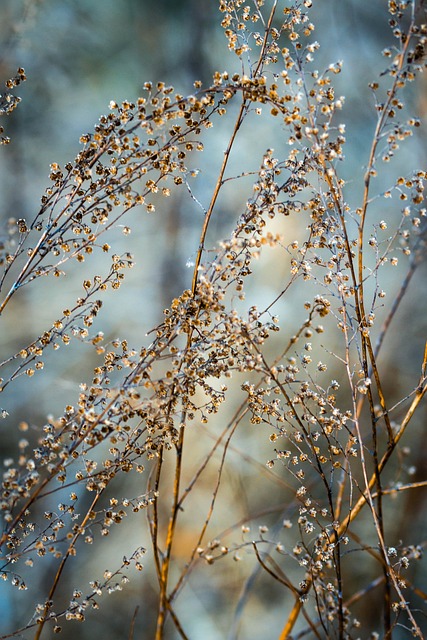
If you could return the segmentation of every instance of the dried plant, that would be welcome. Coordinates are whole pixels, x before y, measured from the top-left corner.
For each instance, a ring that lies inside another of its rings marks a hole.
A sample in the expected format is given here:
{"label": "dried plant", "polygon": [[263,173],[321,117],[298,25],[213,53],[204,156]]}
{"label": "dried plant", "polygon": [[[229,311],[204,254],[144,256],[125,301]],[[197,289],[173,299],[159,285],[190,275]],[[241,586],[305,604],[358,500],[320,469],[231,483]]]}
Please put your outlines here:
{"label": "dried plant", "polygon": [[[63,167],[54,162],[39,211],[32,220],[10,220],[1,254],[1,314],[3,319],[24,287],[36,287],[40,278],[62,278],[73,262],[82,263],[83,291],[34,341],[2,357],[2,417],[7,417],[8,395],[18,377],[42,375],[46,356],[76,339],[94,346],[99,361],[90,383],[81,383],[79,394],[58,417],[48,417],[35,435],[20,438],[16,457],[5,462],[1,499],[3,517],[1,578],[23,592],[44,555],[50,554],[56,565],[45,593],[32,596],[32,613],[22,615],[22,625],[0,637],[39,637],[60,631],[70,619],[83,622],[105,593],[121,589],[132,567],[142,570],[141,556],[152,558],[159,588],[155,638],[189,637],[176,606],[192,572],[205,572],[207,582],[231,557],[238,562],[244,551],[280,592],[282,628],[272,629],[267,619],[268,638],[352,638],[365,637],[424,637],[427,594],[414,567],[422,561],[424,541],[410,526],[402,529],[403,516],[412,510],[410,498],[391,504],[393,497],[424,491],[427,479],[411,477],[406,432],[416,421],[426,388],[427,351],[419,354],[418,373],[404,392],[389,388],[385,353],[390,329],[425,253],[424,170],[410,166],[403,175],[387,164],[421,123],[407,112],[403,99],[407,86],[423,71],[427,29],[419,3],[388,1],[393,46],[383,52],[390,66],[369,86],[377,118],[355,207],[348,205],[344,155],[345,127],[340,118],[345,98],[335,95],[333,78],[343,70],[340,61],[316,71],[317,44],[310,19],[310,1],[219,0],[221,19],[229,49],[238,57],[240,73],[215,73],[210,87],[194,82],[194,94],[185,97],[163,83],[145,83],[144,95],[135,102],[112,103],[91,134],[82,135],[79,155]],[[162,201],[182,188],[204,211],[193,267],[191,286],[173,301],[144,344],[131,347],[125,337],[109,342],[91,328],[102,307],[104,291],[118,289],[138,256],[114,253],[109,234],[137,206],[161,216]],[[225,468],[238,434],[269,454],[250,492],[259,492],[266,474],[282,484],[283,501],[237,522],[229,505],[229,530],[211,539],[219,496],[224,503]],[[148,532],[137,549],[84,591],[67,583],[68,606],[57,600],[66,567],[89,545],[96,546],[116,523],[126,532],[126,516],[143,510],[147,514]],[[202,151],[219,119],[229,121],[230,133],[215,185],[202,200],[195,195],[197,151]],[[254,174],[240,158],[241,175],[232,178],[227,168],[246,127],[254,127],[265,118],[276,129],[277,149],[266,149]],[[250,178],[253,183],[228,238],[211,247],[207,235],[224,188],[243,194]],[[215,469],[207,511],[184,509],[210,467]],[[258,302],[256,296],[270,277],[264,258],[269,255],[288,277]],[[184,563],[175,556],[183,518],[195,537]],[[302,291],[305,302],[281,323],[278,314],[295,288]],[[88,276],[84,266],[98,254],[110,260],[104,275]],[[362,615],[374,593],[381,606],[372,629]],[[140,493],[124,497],[123,486],[137,473]],[[205,443],[204,458],[193,462],[194,434]],[[8,93],[1,97],[1,111],[9,113],[19,101]],[[11,89],[26,77],[22,69],[7,85]],[[131,638],[138,613],[129,612]],[[383,171],[389,185],[377,188]],[[388,279],[391,295],[386,296],[383,281]],[[29,432],[24,421],[14,429]],[[421,422],[415,441],[421,446]],[[266,521],[284,523],[270,529]],[[239,606],[247,599],[247,582]],[[399,277],[390,283],[391,268]]]}

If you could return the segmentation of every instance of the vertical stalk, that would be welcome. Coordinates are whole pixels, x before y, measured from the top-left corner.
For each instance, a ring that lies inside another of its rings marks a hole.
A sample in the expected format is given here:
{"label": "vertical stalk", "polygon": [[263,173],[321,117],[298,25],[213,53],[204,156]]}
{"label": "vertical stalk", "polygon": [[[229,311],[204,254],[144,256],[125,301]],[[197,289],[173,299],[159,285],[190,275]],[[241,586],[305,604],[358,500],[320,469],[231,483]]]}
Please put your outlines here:
{"label": "vertical stalk", "polygon": [[[164,628],[169,607],[168,590],[169,573],[172,547],[175,533],[177,517],[179,509],[179,491],[181,478],[185,427],[181,427],[178,442],[176,446],[176,460],[173,493],[173,500],[166,537],[165,550],[163,554],[159,579],[160,592],[159,597],[159,606],[155,640],[162,640],[164,633]],[[205,240],[208,228],[219,193],[223,183],[223,179],[234,142],[247,110],[247,101],[243,99],[236,119],[234,128],[226,150],[210,203],[206,213],[200,237],[199,246],[196,256],[191,289],[194,298],[197,291],[198,273],[203,253]],[[193,332],[189,332],[186,351],[191,347]],[[185,416],[180,422],[184,424]],[[158,482],[160,482],[160,468],[159,473]]]}
{"label": "vertical stalk", "polygon": [[176,444],[176,460],[173,491],[173,501],[168,525],[165,548],[162,559],[160,578],[160,588],[159,607],[157,621],[155,640],[160,640],[163,638],[164,630],[168,608],[168,597],[167,590],[172,548],[177,519],[180,483],[182,468],[182,459],[184,439],[184,428],[180,429],[178,444]]}

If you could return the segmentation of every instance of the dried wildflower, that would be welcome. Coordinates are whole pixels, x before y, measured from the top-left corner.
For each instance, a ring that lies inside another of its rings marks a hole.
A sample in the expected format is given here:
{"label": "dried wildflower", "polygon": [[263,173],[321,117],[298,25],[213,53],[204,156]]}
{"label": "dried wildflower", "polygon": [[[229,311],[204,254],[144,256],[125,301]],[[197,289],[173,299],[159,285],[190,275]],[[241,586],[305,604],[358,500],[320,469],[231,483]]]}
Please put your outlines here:
{"label": "dried wildflower", "polygon": [[[0,303],[2,315],[24,287],[37,287],[39,279],[53,276],[52,286],[62,286],[72,261],[81,272],[80,293],[43,331],[2,359],[2,393],[21,378],[31,384],[46,372],[51,354],[69,352],[78,341],[94,351],[95,364],[59,417],[48,416],[42,426],[22,420],[17,427],[29,437],[19,439],[16,453],[5,459],[0,504],[4,517],[2,578],[23,592],[28,587],[17,569],[28,571],[47,556],[57,563],[59,581],[64,564],[118,528],[124,533],[141,511],[146,512],[159,589],[158,638],[163,637],[167,617],[183,634],[174,604],[191,571],[199,570],[198,557],[210,572],[229,555],[239,562],[250,549],[266,575],[277,578],[297,600],[281,633],[288,636],[303,612],[329,635],[349,636],[361,625],[351,614],[351,559],[372,566],[372,548],[362,540],[354,554],[347,553],[357,536],[352,522],[369,523],[377,538],[381,571],[377,586],[385,581],[385,635],[390,635],[394,610],[422,637],[411,602],[402,596],[411,579],[400,575],[413,559],[421,560],[420,547],[391,547],[385,501],[395,492],[413,488],[382,473],[393,457],[401,479],[418,473],[399,443],[425,392],[425,357],[408,397],[396,398],[385,383],[385,367],[377,354],[425,248],[424,171],[415,169],[390,180],[379,195],[382,168],[419,126],[419,120],[406,113],[402,92],[423,68],[427,32],[407,2],[388,2],[394,46],[383,51],[389,66],[379,81],[370,82],[378,119],[365,170],[356,208],[351,208],[341,166],[345,162],[346,128],[340,121],[344,99],[333,86],[344,67],[341,61],[314,69],[319,43],[314,41],[309,0],[287,3],[220,0],[221,23],[229,50],[240,59],[238,72],[215,72],[209,86],[195,80],[191,95],[183,96],[162,82],[144,84],[144,95],[136,100],[112,101],[91,132],[81,136],[77,157],[64,165],[50,164],[49,183],[35,218],[11,218],[0,255],[4,283],[14,280]],[[96,326],[105,294],[126,287],[125,275],[141,257],[118,249],[112,228],[120,228],[125,243],[131,240],[127,214],[138,206],[160,221],[166,200],[179,190],[203,211],[198,241],[191,251],[189,287],[175,296],[143,344],[132,345],[125,337],[112,338]],[[223,491],[234,434],[238,429],[249,449],[240,454],[245,472],[252,439],[264,465],[257,479],[254,500],[264,478],[286,484],[283,530],[253,522],[236,515],[228,532],[205,543],[207,529],[216,515],[216,501]],[[55,614],[56,580],[47,601],[35,605],[33,620],[39,636],[48,620],[59,633],[59,620],[84,622],[99,596],[123,589],[132,570],[142,572],[145,549],[139,548],[90,583],[91,593],[72,587],[67,607]],[[194,158],[210,144],[211,129],[235,116],[237,115],[211,198],[196,196]],[[233,178],[227,173],[237,137],[248,125],[252,112],[280,127],[277,149],[265,148],[249,170],[244,155],[236,157],[243,173]],[[221,450],[209,511],[184,561],[175,559],[182,518],[199,519],[187,497],[201,485]],[[210,233],[223,192],[237,184],[229,235],[211,247]],[[383,271],[409,264],[409,272],[390,307],[384,307]],[[242,404],[223,430],[223,406],[238,389]],[[215,433],[202,463],[186,443],[193,434],[200,443]],[[12,112],[19,100],[6,92],[3,113]],[[270,259],[278,267],[280,286],[264,267]],[[26,78],[22,69],[6,86],[9,91]],[[97,254],[105,268],[91,272],[89,265]],[[298,303],[286,296],[297,288],[304,292]],[[163,480],[173,458],[172,486]],[[249,541],[245,535],[258,528],[258,539]],[[373,203],[388,197],[387,211]],[[236,528],[242,532],[236,542],[231,539]]]}

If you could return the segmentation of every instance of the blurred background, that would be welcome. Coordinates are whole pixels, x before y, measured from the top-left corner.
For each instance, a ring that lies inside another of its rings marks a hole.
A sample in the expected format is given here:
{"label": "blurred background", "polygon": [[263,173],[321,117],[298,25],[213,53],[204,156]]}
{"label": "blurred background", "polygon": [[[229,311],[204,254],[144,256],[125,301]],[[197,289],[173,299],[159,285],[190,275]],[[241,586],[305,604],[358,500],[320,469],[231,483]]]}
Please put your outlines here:
{"label": "blurred background", "polygon": [[[12,143],[0,149],[0,233],[10,217],[31,220],[38,211],[40,198],[48,184],[49,163],[72,161],[80,148],[79,135],[92,130],[100,115],[107,112],[109,101],[136,100],[145,81],[162,80],[184,95],[192,93],[195,79],[208,85],[215,70],[240,71],[238,59],[228,51],[216,0],[91,0],[2,0],[0,23],[0,81],[4,81],[24,66],[28,80],[16,91],[23,103],[2,124]],[[105,305],[94,329],[104,331],[107,339],[126,338],[136,349],[147,342],[146,333],[162,320],[162,310],[191,283],[191,271],[204,214],[184,188],[169,200],[163,200],[155,214],[135,210],[129,215],[130,237],[118,232],[111,243],[115,252],[131,251],[136,263],[120,291],[105,295]],[[340,59],[344,62],[343,73],[335,78],[336,94],[347,96],[341,120],[346,123],[346,161],[342,171],[350,207],[360,205],[364,170],[377,117],[367,85],[387,66],[380,50],[394,44],[387,22],[386,2],[364,3],[355,0],[314,2],[310,20],[316,25],[315,37],[321,44],[316,66],[321,69]],[[240,564],[228,557],[211,568],[204,565],[193,573],[176,606],[189,637],[208,640],[276,638],[292,601],[280,586],[261,573],[253,555],[243,551]],[[261,445],[252,425],[245,425],[233,441],[210,538],[232,529],[235,541],[241,538],[239,525],[255,514],[255,526],[267,524],[274,539],[293,535],[280,533],[282,520],[293,517],[296,508],[284,475],[267,469],[265,463],[273,454],[267,431]],[[16,424],[27,422],[35,440],[48,415],[61,415],[64,405],[75,402],[80,381],[89,381],[98,360],[94,351],[74,342],[65,354],[52,354],[43,375],[19,379],[2,394],[0,405],[10,414],[1,424],[1,445],[4,458],[16,456]],[[147,552],[143,574],[134,575],[124,591],[102,598],[100,612],[91,612],[85,625],[65,624],[62,638],[128,638],[135,610],[135,638],[152,639],[157,601],[156,581]],[[30,342],[80,294],[84,271],[77,264],[58,285],[40,281],[17,294],[0,321],[1,361]],[[424,266],[414,276],[412,287],[390,331],[381,361],[388,374],[384,384],[388,393],[399,399],[411,390],[419,376],[426,325],[420,302],[426,293]],[[150,547],[143,514],[138,514],[97,546],[86,546],[70,566],[60,596],[65,604],[76,587],[88,590],[88,582],[116,565],[115,560],[140,545]],[[35,603],[42,600],[51,583],[57,560],[48,557],[28,575],[29,592],[19,593],[7,583],[1,585],[0,618],[3,635],[25,624]],[[228,175],[258,170],[265,148],[274,147],[277,157],[288,148],[277,134],[276,121],[267,117],[242,133]],[[233,123],[225,117],[204,140],[206,151],[194,159],[194,167],[201,170],[193,191],[203,205],[207,206]],[[177,554],[183,565],[194,542],[194,516],[200,526],[208,507],[218,468],[214,463],[183,517]],[[250,181],[226,187],[210,231],[211,247],[231,230],[252,191]],[[389,535],[396,546],[408,524],[407,517],[413,518],[411,542],[421,543],[427,534],[423,488],[406,503],[400,497],[392,507],[400,512]],[[417,139],[404,144],[396,159],[382,172],[376,187],[380,192],[401,173],[426,166],[426,124]],[[274,298],[289,266],[271,253],[248,296],[262,307]],[[189,436],[195,466],[243,397],[237,393],[217,423],[195,426],[196,433]],[[305,289],[292,291],[277,311],[284,318],[281,339],[286,341],[304,317]],[[411,479],[426,479],[426,453],[416,445],[425,429],[425,407],[408,438],[408,466],[417,469]],[[409,111],[423,117],[427,108],[425,79],[421,78],[407,92]],[[400,271],[385,272],[382,286],[390,297],[395,295],[407,267],[403,264]],[[397,220],[402,206],[392,199],[386,211],[383,200],[374,211],[380,219]],[[290,240],[300,232],[296,218],[278,222],[278,229]],[[379,611],[373,606],[371,611],[362,610],[369,628],[374,628]],[[123,486],[123,492],[135,493],[138,488]],[[91,275],[97,272],[97,263],[90,263]]]}

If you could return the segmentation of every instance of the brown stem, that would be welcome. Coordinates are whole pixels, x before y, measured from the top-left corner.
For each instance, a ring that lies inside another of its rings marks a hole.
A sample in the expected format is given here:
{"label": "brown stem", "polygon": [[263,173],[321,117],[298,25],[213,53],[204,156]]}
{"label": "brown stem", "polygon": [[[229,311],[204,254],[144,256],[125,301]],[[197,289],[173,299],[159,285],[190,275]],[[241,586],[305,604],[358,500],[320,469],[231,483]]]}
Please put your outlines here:
{"label": "brown stem", "polygon": [[241,104],[232,135],[229,141],[226,151],[224,152],[224,156],[220,171],[208,209],[205,215],[199,242],[199,247],[196,256],[191,289],[193,296],[195,295],[197,286],[199,269],[204,249],[204,244],[208,228],[219,193],[223,183],[223,179],[233,145],[238,131],[242,123],[247,106],[246,100],[244,99]]}
{"label": "brown stem", "polygon": [[159,607],[156,631],[155,640],[161,640],[163,637],[165,621],[168,610],[168,599],[167,590],[172,548],[177,518],[182,467],[184,436],[184,428],[180,428],[179,439],[176,445],[176,461],[173,492],[173,500],[166,538],[165,549],[162,558],[160,581]]}
{"label": "brown stem", "polygon": [[[179,441],[177,445],[177,459],[175,473],[173,504],[168,529],[160,579],[160,598],[156,634],[156,640],[162,640],[163,633],[169,602],[167,594],[167,589],[171,552],[179,507],[179,487],[182,468],[182,454],[184,438],[184,427],[180,431]],[[225,152],[219,174],[209,206],[207,210],[201,232],[199,244],[194,266],[191,290],[194,298],[197,288],[199,268],[201,263],[207,231],[219,193],[222,187],[225,173],[233,146],[247,110],[247,100],[243,98],[235,123],[234,128]],[[277,4],[277,0],[273,4],[265,31],[264,40],[262,48],[255,71],[255,75],[259,72],[262,62]],[[187,350],[192,342],[192,331],[188,334]]]}

